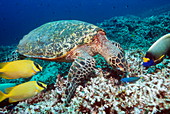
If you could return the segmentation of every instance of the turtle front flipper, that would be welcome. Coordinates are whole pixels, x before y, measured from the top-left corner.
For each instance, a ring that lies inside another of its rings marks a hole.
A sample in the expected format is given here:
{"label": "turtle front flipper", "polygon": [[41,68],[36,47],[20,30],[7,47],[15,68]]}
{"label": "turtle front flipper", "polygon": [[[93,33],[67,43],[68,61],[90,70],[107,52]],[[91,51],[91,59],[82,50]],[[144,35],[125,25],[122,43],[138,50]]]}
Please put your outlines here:
{"label": "turtle front flipper", "polygon": [[89,80],[92,75],[93,77],[93,75],[95,68],[95,59],[89,55],[90,56],[82,57],[77,57],[70,68],[68,75],[68,79],[66,91],[65,90],[66,98],[66,106],[70,101],[73,96],[74,96],[76,89],[79,85],[83,85]]}

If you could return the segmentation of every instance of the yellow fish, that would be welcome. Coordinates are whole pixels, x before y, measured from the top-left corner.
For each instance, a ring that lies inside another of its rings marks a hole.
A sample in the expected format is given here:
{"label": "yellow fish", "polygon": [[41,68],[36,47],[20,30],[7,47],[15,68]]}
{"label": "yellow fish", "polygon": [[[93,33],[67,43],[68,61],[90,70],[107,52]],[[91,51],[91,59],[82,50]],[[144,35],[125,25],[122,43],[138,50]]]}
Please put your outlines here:
{"label": "yellow fish", "polygon": [[38,64],[31,60],[19,60],[15,61],[2,63],[0,63],[0,77],[7,79],[11,79],[26,78],[30,77],[36,74],[37,72],[42,71],[42,67]]}
{"label": "yellow fish", "polygon": [[32,81],[28,81],[30,82],[23,83],[16,86],[14,87],[8,88],[4,91],[8,94],[6,94],[0,91],[0,102],[6,99],[7,98],[9,98],[9,103],[11,103],[24,100],[32,97],[36,95],[46,88],[47,88],[47,85],[41,82]]}

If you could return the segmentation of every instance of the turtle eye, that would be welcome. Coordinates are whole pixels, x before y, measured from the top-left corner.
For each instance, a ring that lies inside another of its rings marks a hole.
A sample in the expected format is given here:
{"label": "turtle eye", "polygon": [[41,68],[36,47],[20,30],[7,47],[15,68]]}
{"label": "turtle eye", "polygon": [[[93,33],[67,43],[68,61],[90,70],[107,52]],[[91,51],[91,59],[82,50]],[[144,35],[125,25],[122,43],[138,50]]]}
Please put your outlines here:
{"label": "turtle eye", "polygon": [[105,34],[106,36],[106,33],[107,32],[103,31]]}
{"label": "turtle eye", "polygon": [[104,30],[100,29],[96,31],[99,33],[99,31],[102,35],[106,35],[106,32]]}
{"label": "turtle eye", "polygon": [[34,63],[34,64],[38,70],[39,69],[41,72],[42,70],[39,64],[35,62]]}

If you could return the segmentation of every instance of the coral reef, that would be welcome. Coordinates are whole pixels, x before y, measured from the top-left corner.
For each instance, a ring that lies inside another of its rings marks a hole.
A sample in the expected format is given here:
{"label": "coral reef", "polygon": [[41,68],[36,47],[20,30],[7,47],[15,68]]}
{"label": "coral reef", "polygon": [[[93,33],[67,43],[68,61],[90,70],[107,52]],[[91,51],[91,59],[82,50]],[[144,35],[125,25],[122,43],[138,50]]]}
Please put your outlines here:
{"label": "coral reef", "polygon": [[[115,41],[120,42],[124,49],[126,54],[126,58],[129,64],[129,71],[128,76],[131,77],[143,77],[143,78],[134,83],[124,83],[120,82],[120,78],[117,73],[117,72],[112,69],[100,55],[95,56],[96,62],[96,76],[89,81],[83,86],[79,86],[76,91],[75,95],[68,106],[65,106],[65,92],[67,80],[66,77],[71,63],[57,63],[34,59],[33,60],[39,63],[43,67],[43,71],[34,76],[30,79],[24,79],[10,80],[0,79],[1,83],[13,82],[17,83],[21,83],[25,82],[29,80],[36,80],[41,81],[48,84],[48,89],[37,95],[32,98],[19,102],[14,108],[9,110],[9,108],[12,104],[0,108],[0,113],[6,114],[7,113],[28,113],[32,114],[39,113],[55,113],[53,114],[60,113],[116,113],[114,114],[121,113],[132,113],[136,114],[143,113],[167,113],[170,109],[170,60],[166,59],[161,63],[146,69],[141,65],[142,59],[146,51],[152,44],[155,41],[161,36],[169,32],[170,32],[170,12],[156,16],[148,17],[143,19],[135,16],[130,16],[114,17],[101,23],[98,23],[98,26],[102,27],[106,32],[109,39]],[[8,56],[16,47],[0,47],[0,48],[4,49],[0,53],[1,57],[0,61],[5,61],[17,59],[17,56],[13,57]]]}
{"label": "coral reef", "polygon": [[98,23],[98,27],[99,26],[105,30],[109,39],[119,42],[123,47],[124,49],[128,49],[130,47],[137,48],[135,47],[147,48],[154,42],[159,38],[164,35],[170,32],[170,12],[165,13],[160,15],[143,18],[138,17],[134,16],[126,16],[114,17],[101,23]]}
{"label": "coral reef", "polygon": [[[68,107],[64,105],[65,96],[64,98],[64,92],[66,88],[66,84],[67,80],[62,77],[58,75],[55,85],[48,88],[52,88],[51,89],[36,96],[32,98],[19,103],[12,111],[12,113],[41,113],[39,112],[48,113],[79,113],[77,112],[86,113],[108,113],[106,112],[115,113],[142,113],[147,112],[152,113],[161,112],[166,110],[170,108],[170,84],[169,86],[170,80],[170,64],[168,60],[164,60],[161,67],[159,65],[150,68],[154,71],[149,73],[148,74],[148,70],[143,69],[143,66],[140,65],[142,60],[141,59],[141,54],[140,50],[132,50],[127,53],[127,57],[129,62],[130,68],[129,76],[139,76],[144,77],[135,83],[119,84],[117,79],[115,79],[115,75],[110,72],[105,72],[99,68],[98,72],[96,77],[91,79],[84,87],[80,86],[78,87],[75,95]],[[1,111],[10,113],[4,107]]]}
{"label": "coral reef", "polygon": [[14,46],[0,46],[0,62],[6,62],[10,61],[17,60],[17,54],[15,50],[16,50],[16,46],[12,45]]}

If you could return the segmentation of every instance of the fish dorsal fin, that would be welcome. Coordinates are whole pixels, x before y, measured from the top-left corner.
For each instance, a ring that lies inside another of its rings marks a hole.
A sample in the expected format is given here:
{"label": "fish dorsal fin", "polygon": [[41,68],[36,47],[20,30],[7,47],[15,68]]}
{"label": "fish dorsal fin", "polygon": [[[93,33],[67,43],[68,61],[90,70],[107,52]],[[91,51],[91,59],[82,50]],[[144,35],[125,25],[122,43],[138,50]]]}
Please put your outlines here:
{"label": "fish dorsal fin", "polygon": [[11,88],[6,88],[5,91],[7,94],[15,87],[9,87]]}

